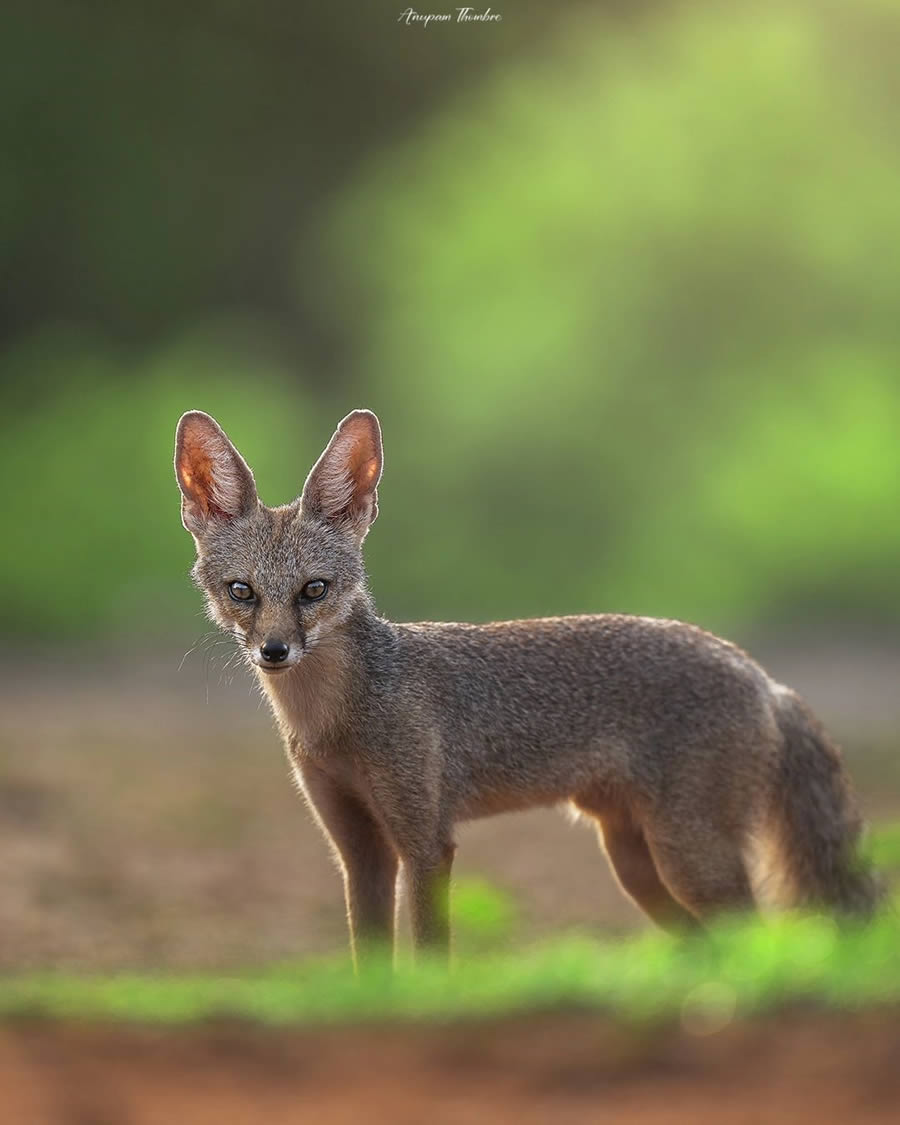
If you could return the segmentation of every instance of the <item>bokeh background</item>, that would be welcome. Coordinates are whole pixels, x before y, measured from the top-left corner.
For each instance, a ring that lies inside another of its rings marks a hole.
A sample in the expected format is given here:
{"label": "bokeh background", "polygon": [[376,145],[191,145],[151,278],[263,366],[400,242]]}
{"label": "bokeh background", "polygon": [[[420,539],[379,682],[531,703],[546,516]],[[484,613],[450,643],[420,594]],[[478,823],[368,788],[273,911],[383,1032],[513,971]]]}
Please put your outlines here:
{"label": "bokeh background", "polygon": [[[690,4],[509,0],[499,24],[404,25],[395,4],[82,3],[13,0],[0,15],[0,371],[4,520],[0,777],[0,966],[227,965],[343,946],[339,879],[291,788],[274,731],[244,670],[205,631],[170,462],[174,424],[186,408],[214,413],[253,466],[265,501],[291,500],[340,416],[359,405],[380,414],[387,448],[380,517],[366,548],[378,606],[391,617],[474,619],[610,610],[688,618],[735,638],[805,693],[842,738],[869,813],[897,811],[900,702],[900,5],[894,0],[793,0]],[[548,812],[464,828],[460,878],[487,877],[518,902],[520,940],[559,926],[618,927],[641,924],[608,879],[592,838]]]}

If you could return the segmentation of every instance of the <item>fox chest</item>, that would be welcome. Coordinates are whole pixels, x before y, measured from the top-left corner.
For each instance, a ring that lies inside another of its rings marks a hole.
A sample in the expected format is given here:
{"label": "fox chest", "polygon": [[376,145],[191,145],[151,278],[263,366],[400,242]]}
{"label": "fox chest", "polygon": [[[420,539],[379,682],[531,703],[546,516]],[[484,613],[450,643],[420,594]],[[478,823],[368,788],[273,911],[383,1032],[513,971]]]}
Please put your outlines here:
{"label": "fox chest", "polygon": [[312,768],[317,772],[326,776],[344,791],[360,795],[368,790],[368,783],[354,747],[339,739],[311,739],[302,732],[286,731],[284,740],[287,756],[293,768],[302,774],[306,768]]}

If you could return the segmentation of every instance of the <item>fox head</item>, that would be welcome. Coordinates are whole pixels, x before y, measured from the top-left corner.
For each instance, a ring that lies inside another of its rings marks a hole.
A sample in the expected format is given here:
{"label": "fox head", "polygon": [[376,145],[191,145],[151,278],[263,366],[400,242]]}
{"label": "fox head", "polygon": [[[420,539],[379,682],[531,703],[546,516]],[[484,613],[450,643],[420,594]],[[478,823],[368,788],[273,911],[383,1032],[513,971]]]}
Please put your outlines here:
{"label": "fox head", "polygon": [[383,467],[380,424],[372,412],[357,409],[344,418],[309,475],[298,500],[274,509],[260,503],[251,469],[214,419],[200,410],[183,414],[176,431],[175,472],[182,495],[182,523],[194,538],[198,556],[191,575],[205,594],[210,618],[237,638],[253,665],[273,676],[299,664],[305,654],[340,626],[366,592],[361,544],[377,514],[377,488]]}

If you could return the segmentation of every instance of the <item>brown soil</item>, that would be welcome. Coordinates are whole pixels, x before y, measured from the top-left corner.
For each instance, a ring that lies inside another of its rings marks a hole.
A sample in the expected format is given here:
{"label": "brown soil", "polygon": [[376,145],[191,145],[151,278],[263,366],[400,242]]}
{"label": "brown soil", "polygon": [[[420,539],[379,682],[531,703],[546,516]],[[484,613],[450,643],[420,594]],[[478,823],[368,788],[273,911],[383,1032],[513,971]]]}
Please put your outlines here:
{"label": "brown soil", "polygon": [[586,1014],[557,1014],[475,1024],[311,1030],[276,1030],[234,1025],[163,1031],[138,1028],[41,1024],[9,1025],[0,1029],[0,1079],[4,1121],[37,1125],[157,1125],[174,1121],[199,1125],[277,1125],[310,1121],[330,1125],[382,1122],[401,1125],[501,1122],[536,1125],[615,1121],[617,1125],[653,1125],[708,1121],[723,1125],[792,1125],[814,1121],[818,1125],[894,1125],[900,1103],[900,1012],[840,1016],[795,1013],[734,1026],[702,1039],[677,1029],[630,1030]]}

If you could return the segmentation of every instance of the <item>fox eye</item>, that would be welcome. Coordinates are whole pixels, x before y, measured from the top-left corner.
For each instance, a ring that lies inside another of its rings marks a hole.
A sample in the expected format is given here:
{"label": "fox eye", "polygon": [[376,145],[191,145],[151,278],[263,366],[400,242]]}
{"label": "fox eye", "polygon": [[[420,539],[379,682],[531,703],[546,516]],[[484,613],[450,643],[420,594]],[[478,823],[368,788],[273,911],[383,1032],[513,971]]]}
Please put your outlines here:
{"label": "fox eye", "polygon": [[328,583],[323,580],[310,580],[303,588],[301,592],[301,597],[305,600],[318,600],[325,596],[328,588]]}
{"label": "fox eye", "polygon": [[239,581],[235,581],[228,584],[228,591],[230,596],[233,600],[246,602],[254,599],[254,593],[249,584]]}

